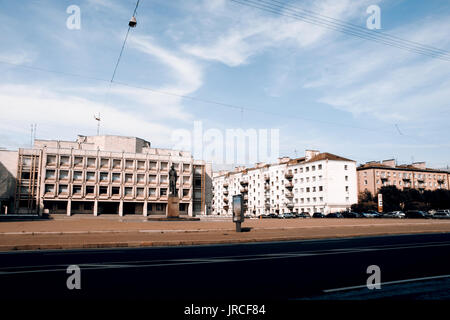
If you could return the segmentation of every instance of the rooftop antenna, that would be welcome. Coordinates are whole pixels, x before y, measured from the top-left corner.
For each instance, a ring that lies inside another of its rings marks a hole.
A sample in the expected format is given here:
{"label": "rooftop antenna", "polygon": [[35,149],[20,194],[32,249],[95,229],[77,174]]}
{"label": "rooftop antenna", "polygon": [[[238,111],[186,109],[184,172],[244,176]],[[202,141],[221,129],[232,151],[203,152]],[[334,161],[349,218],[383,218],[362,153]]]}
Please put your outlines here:
{"label": "rooftop antenna", "polygon": [[100,117],[100,113],[101,112],[99,112],[97,117],[94,113],[94,119],[98,122],[97,125],[97,136],[99,135],[100,123],[101,119]]}

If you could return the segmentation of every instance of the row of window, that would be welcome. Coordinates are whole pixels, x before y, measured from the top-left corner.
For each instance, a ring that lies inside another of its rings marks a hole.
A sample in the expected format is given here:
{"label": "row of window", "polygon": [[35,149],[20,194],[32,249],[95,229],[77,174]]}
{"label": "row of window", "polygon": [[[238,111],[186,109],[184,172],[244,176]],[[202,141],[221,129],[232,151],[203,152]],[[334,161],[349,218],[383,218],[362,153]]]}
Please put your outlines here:
{"label": "row of window", "polygon": [[[134,183],[134,182],[139,184],[144,183],[154,184],[161,183],[169,183],[169,179],[168,175],[160,175],[152,174],[148,175],[147,181],[145,180],[146,174],[141,174],[125,173],[123,174],[119,172],[89,172],[77,171],[69,172],[69,170],[59,170],[58,176],[58,180],[69,180],[71,173],[73,181],[82,182],[88,181],[89,182],[96,182],[98,177],[99,182],[128,183]],[[45,179],[48,180],[55,180],[57,175],[55,170],[46,170]],[[178,183],[189,184],[191,177],[189,176],[182,176],[178,178]]]}
{"label": "row of window", "polygon": [[[422,173],[414,173],[402,172],[376,171],[376,176],[382,177],[383,178],[388,177],[409,178],[411,179],[414,175],[414,178],[419,179],[436,179],[438,180],[445,179],[445,175],[439,175],[427,173],[428,174]],[[367,176],[367,171],[364,171],[362,175]]]}
{"label": "row of window", "polygon": [[[396,181],[380,181],[382,180],[377,179],[376,184],[381,184],[385,186],[390,185],[396,185],[398,184],[400,186],[409,187],[413,185],[411,182],[402,182],[402,180]],[[442,184],[434,182],[421,182],[415,181],[414,184],[417,187],[427,187],[427,183],[429,187],[442,187],[440,186],[446,187],[446,182],[443,182]],[[364,185],[368,185],[367,180],[364,180]]]}
{"label": "row of window", "polygon": [[[126,159],[118,159],[101,157],[98,159],[95,157],[73,156],[73,160],[71,156],[60,155],[58,160],[58,155],[47,155],[46,166],[56,166],[57,162],[61,167],[68,166],[79,167],[98,168],[96,167],[105,168],[135,170],[147,170],[154,171],[158,170],[165,171],[169,170],[169,162],[167,161],[144,160]],[[189,172],[191,167],[190,163],[174,163],[174,168],[178,171]],[[201,168],[195,168],[200,171],[201,174]]]}
{"label": "row of window", "polygon": [[[90,186],[74,185],[72,186],[60,184],[57,188],[57,195],[69,195],[69,190],[71,195],[75,195],[84,196],[89,195],[93,196],[97,195],[118,196],[128,196],[145,197],[147,193],[149,197],[162,197],[168,195],[168,188],[157,188],[125,187],[103,186],[99,186],[98,188],[94,186]],[[45,194],[55,194],[56,186],[53,184],[45,184]],[[183,189],[180,191],[180,196],[185,197],[189,197],[190,193],[190,189]]]}

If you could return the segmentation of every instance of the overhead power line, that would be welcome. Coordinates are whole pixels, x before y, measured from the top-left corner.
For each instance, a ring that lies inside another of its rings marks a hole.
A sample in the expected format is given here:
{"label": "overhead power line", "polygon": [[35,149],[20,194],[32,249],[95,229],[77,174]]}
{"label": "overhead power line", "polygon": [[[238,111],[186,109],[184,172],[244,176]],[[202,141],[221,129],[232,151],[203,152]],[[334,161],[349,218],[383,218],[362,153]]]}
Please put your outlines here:
{"label": "overhead power line", "polygon": [[311,24],[322,27],[367,40],[379,43],[434,58],[446,61],[450,61],[450,52],[404,39],[382,32],[371,30],[333,18],[322,15],[309,10],[304,9],[274,0],[229,0],[238,4],[258,9],[266,12],[283,16],[302,21]]}

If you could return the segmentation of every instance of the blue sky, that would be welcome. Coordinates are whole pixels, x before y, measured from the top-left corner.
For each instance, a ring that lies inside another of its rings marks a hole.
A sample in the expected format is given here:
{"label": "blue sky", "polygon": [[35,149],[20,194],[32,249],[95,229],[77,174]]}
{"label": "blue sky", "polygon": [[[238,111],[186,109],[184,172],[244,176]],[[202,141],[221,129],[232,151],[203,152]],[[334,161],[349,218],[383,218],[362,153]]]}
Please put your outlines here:
{"label": "blue sky", "polygon": [[[171,133],[178,128],[193,130],[193,121],[202,121],[204,129],[215,128],[224,131],[229,128],[280,129],[280,155],[292,156],[302,155],[305,149],[316,149],[348,157],[359,162],[395,158],[400,162],[425,161],[432,167],[450,166],[450,62],[431,58],[347,35],[289,18],[238,5],[228,0],[141,0],[137,13],[138,26],[131,30],[115,80],[127,86],[87,78],[110,79],[136,2],[132,0],[20,1],[0,0],[0,61],[13,64],[0,63],[0,147],[12,148],[27,147],[30,143],[30,123],[37,123],[37,138],[73,140],[77,134],[92,135],[96,134],[96,123],[92,114],[100,112],[102,116],[101,133],[137,136],[150,140],[155,147],[172,147]],[[365,8],[373,4],[380,6],[382,31],[406,39],[450,51],[450,1],[391,1],[367,0],[289,1],[284,2],[365,27],[368,15]],[[230,104],[261,111],[239,110],[139,89],[146,88]],[[66,7],[75,4],[81,8],[81,30],[69,30],[66,26]],[[83,75],[79,77],[27,69],[20,65]]]}

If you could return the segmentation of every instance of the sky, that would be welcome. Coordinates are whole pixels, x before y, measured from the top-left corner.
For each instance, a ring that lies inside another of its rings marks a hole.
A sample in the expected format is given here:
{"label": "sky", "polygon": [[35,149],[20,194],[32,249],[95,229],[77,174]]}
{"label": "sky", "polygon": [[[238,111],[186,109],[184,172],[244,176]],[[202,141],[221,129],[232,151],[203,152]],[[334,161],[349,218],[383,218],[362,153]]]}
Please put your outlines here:
{"label": "sky", "polygon": [[[136,0],[0,1],[0,148],[16,149],[31,146],[31,124],[37,124],[36,139],[75,140],[77,135],[95,135],[98,128],[93,114],[101,114],[100,134],[136,136],[149,140],[154,147],[173,148],[179,143],[173,139],[174,132],[193,132],[195,123],[200,123],[204,131],[215,130],[225,135],[227,129],[279,129],[279,156],[301,157],[308,148],[332,153],[361,162],[396,158],[399,163],[426,161],[429,167],[444,168],[450,165],[450,62],[370,41],[278,14],[274,14],[227,0],[140,0],[136,16],[138,25],[130,31],[113,83],[109,83],[128,29],[128,23],[136,4]],[[316,0],[278,0],[287,5],[298,7],[365,28],[370,4],[380,6],[381,32],[414,42],[450,51],[450,1],[389,0]],[[73,12],[66,11],[71,4],[80,7],[80,29],[69,29],[66,22]],[[218,169],[246,163],[223,164],[216,160],[214,167]],[[209,155],[195,155],[211,162]]]}

